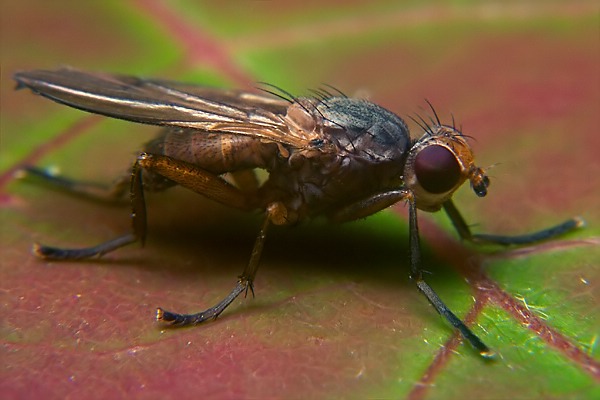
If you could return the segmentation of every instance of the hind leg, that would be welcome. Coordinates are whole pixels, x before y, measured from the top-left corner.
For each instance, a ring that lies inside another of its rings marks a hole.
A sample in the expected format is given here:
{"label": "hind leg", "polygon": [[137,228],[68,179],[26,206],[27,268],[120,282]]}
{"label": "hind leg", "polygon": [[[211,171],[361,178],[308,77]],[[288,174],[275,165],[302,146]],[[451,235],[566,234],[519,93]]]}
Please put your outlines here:
{"label": "hind leg", "polygon": [[[95,246],[73,249],[66,249],[36,244],[33,249],[36,256],[47,259],[71,260],[97,257],[137,241],[144,243],[146,232],[146,209],[144,195],[143,171],[150,172],[155,184],[160,181],[175,184],[179,184],[222,204],[245,210],[253,209],[253,199],[221,178],[192,164],[186,163],[166,156],[142,153],[135,162],[129,181],[129,189],[131,204],[132,231],[131,232]],[[71,192],[89,195],[89,184],[73,182],[63,178],[45,178],[51,182],[65,188]],[[109,190],[99,197],[105,199],[111,198],[112,193],[124,192],[123,182],[118,182],[118,189]],[[94,192],[94,197],[98,197]]]}
{"label": "hind leg", "polygon": [[125,174],[118,178],[110,185],[105,185],[93,182],[80,181],[52,174],[48,170],[32,166],[27,166],[22,169],[26,177],[53,188],[75,195],[80,196],[94,200],[110,202],[115,202],[123,199],[127,191],[131,180],[129,175]]}

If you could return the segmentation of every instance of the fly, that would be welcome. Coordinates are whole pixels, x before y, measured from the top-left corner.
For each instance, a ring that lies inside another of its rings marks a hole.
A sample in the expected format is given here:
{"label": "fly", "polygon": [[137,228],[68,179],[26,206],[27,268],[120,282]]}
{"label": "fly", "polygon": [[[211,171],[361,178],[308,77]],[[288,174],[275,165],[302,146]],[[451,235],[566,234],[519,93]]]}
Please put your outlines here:
{"label": "fly", "polygon": [[[89,73],[69,68],[54,71],[38,70],[15,73],[18,88],[27,87],[35,93],[59,103],[93,113],[134,122],[164,126],[159,135],[145,146],[128,173],[107,190],[99,190],[97,185],[52,176],[40,169],[28,166],[25,170],[71,192],[98,198],[117,200],[129,194],[131,201],[132,231],[96,246],[71,249],[34,244],[34,254],[42,259],[70,260],[97,257],[135,242],[144,243],[147,228],[144,191],[161,191],[178,184],[224,205],[247,211],[261,210],[264,218],[247,264],[230,293],[212,307],[196,314],[181,314],[157,308],[156,320],[178,326],[194,325],[217,318],[241,293],[254,292],[253,284],[269,227],[273,225],[292,225],[309,218],[323,216],[334,222],[350,221],[366,217],[401,201],[407,204],[409,212],[410,277],[436,310],[485,358],[495,354],[448,308],[423,278],[417,216],[418,210],[433,212],[444,209],[462,239],[478,243],[527,244],[555,237],[583,225],[583,219],[573,218],[551,228],[520,236],[473,234],[451,199],[453,194],[467,180],[478,197],[487,195],[489,180],[483,169],[475,165],[473,153],[466,137],[453,125],[442,124],[433,108],[431,121],[416,121],[425,132],[419,139],[411,139],[406,123],[394,113],[366,100],[349,98],[338,91],[319,90],[313,97],[295,97],[283,91],[255,93],[211,88],[163,80],[141,79],[128,76]],[[254,169],[265,169],[269,175],[264,183],[258,183]],[[226,172],[233,176],[233,184],[222,178]]]}

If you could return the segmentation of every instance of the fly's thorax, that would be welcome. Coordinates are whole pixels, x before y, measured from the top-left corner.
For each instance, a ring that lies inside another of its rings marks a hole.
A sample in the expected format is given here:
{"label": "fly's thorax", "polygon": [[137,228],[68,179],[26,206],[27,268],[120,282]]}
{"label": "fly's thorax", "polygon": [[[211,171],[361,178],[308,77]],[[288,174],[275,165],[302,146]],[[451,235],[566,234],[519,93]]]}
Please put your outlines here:
{"label": "fly's thorax", "polygon": [[397,115],[382,107],[363,99],[354,99],[343,97],[332,97],[321,101],[316,104],[316,109],[322,118],[323,133],[341,152],[345,152],[373,163],[403,163],[410,145],[410,135],[406,123]]}
{"label": "fly's thorax", "polygon": [[466,180],[470,180],[474,190],[478,196],[485,196],[489,181],[483,170],[475,166],[473,152],[465,137],[453,127],[443,126],[433,126],[425,135],[415,142],[411,149],[405,165],[404,174],[404,180],[406,187],[412,191],[418,208],[425,211],[437,211]]}
{"label": "fly's thorax", "polygon": [[310,159],[349,158],[354,160],[353,164],[362,164],[368,169],[372,168],[376,169],[403,166],[410,146],[410,135],[407,125],[400,117],[384,108],[365,100],[343,97],[315,98],[301,97],[295,99],[288,107],[283,119],[291,135],[303,138],[304,145],[291,150],[290,163],[295,164],[295,158]]}

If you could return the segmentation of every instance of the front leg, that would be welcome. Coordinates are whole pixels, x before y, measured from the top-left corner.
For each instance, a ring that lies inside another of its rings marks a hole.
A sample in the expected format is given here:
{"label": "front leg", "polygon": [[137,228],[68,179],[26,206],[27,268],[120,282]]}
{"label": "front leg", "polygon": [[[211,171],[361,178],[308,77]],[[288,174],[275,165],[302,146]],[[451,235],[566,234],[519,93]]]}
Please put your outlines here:
{"label": "front leg", "polygon": [[413,196],[408,197],[409,205],[409,238],[411,278],[416,284],[419,290],[423,293],[439,314],[443,316],[451,325],[457,329],[466,340],[479,352],[482,357],[489,358],[494,357],[495,353],[488,348],[477,335],[472,332],[443,302],[435,292],[424,280],[422,274],[420,243],[417,216],[417,208]]}
{"label": "front leg", "polygon": [[557,237],[585,225],[584,219],[577,217],[567,220],[562,223],[552,227],[528,234],[508,236],[489,234],[472,234],[469,227],[460,213],[452,201],[448,200],[443,205],[444,209],[458,233],[461,239],[471,241],[475,243],[490,243],[504,245],[520,245],[529,244]]}
{"label": "front leg", "polygon": [[400,189],[375,194],[366,198],[348,204],[338,209],[328,217],[334,222],[339,222],[337,223],[352,221],[358,219],[367,217],[388,207],[402,200],[407,200],[408,190]]}
{"label": "front leg", "polygon": [[339,222],[349,221],[368,216],[402,200],[407,201],[409,208],[409,238],[410,260],[410,277],[440,315],[444,317],[482,356],[488,358],[493,357],[494,353],[450,310],[431,287],[423,279],[421,260],[421,255],[416,202],[411,191],[404,189],[400,189],[376,194],[345,206],[331,216],[332,220]]}

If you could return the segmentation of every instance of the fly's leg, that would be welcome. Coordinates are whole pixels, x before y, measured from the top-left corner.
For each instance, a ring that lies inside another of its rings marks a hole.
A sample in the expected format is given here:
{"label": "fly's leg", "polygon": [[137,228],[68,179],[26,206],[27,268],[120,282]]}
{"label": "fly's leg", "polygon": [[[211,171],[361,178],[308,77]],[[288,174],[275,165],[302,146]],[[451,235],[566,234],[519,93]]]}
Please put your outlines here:
{"label": "fly's leg", "polygon": [[337,210],[330,218],[333,222],[345,222],[367,217],[392,205],[402,200],[406,200],[407,190],[392,190],[387,192],[378,193],[369,197],[353,203],[351,203]]}
{"label": "fly's leg", "polygon": [[411,192],[407,190],[393,190],[386,192],[380,193],[348,205],[341,209],[332,216],[333,220],[341,222],[362,218],[381,210],[401,200],[407,201],[409,206],[409,239],[411,278],[419,289],[438,312],[442,316],[484,357],[488,358],[493,357],[494,353],[447,307],[432,288],[424,281],[422,271],[419,233],[417,219],[417,210],[414,198]]}
{"label": "fly's leg", "polygon": [[[255,199],[227,182],[218,176],[208,172],[192,164],[165,156],[146,153],[142,153],[138,158],[136,165],[160,175],[222,204],[245,210],[250,210],[256,207]],[[178,314],[157,308],[157,319],[177,326],[194,325],[210,319],[214,319],[226,309],[240,294],[249,290],[253,293],[253,282],[257,271],[265,240],[267,230],[271,222],[281,224],[287,214],[285,208],[277,202],[268,206],[266,216],[255,242],[249,262],[230,294],[216,305],[202,312],[195,314]],[[136,227],[137,216],[134,211],[134,231],[142,229],[141,223],[144,223],[143,229],[145,233],[145,207],[143,218],[139,219],[140,226]]]}
{"label": "fly's leg", "polygon": [[[162,155],[142,153],[138,158],[132,169],[130,184],[130,193],[132,212],[132,233],[127,234],[93,247],[78,249],[63,249],[44,246],[36,246],[36,254],[42,258],[59,259],[76,259],[87,258],[101,255],[137,241],[144,242],[146,231],[146,211],[142,178],[142,170],[148,170],[220,203],[244,210],[256,209],[256,202],[254,197],[231,185],[218,176],[191,164]],[[216,305],[201,313],[189,315],[176,314],[159,308],[157,312],[157,319],[179,326],[196,324],[216,317],[242,293],[253,292],[253,281],[257,271],[268,227],[271,223],[282,224],[287,216],[287,210],[277,202],[268,206],[266,218],[256,239],[249,262],[231,293]],[[71,189],[71,182],[64,179],[66,188]],[[253,183],[247,185],[249,190],[253,189]]]}
{"label": "fly's leg", "polygon": [[110,202],[116,202],[123,198],[127,191],[130,181],[130,176],[126,174],[116,180],[112,185],[108,186],[92,182],[87,182],[75,180],[52,174],[46,169],[39,168],[31,166],[27,166],[22,169],[25,175],[43,183],[71,194],[81,196],[95,200]]}
{"label": "fly's leg", "polygon": [[411,278],[415,283],[420,291],[422,292],[437,311],[441,315],[454,327],[458,330],[465,339],[485,358],[492,358],[495,354],[478,337],[447,307],[431,287],[424,281],[422,273],[420,243],[417,218],[417,209],[416,204],[412,195],[407,196],[409,208],[409,242],[410,256]]}
{"label": "fly's leg", "polygon": [[[409,206],[409,238],[411,278],[419,289],[425,296],[437,311],[441,315],[484,357],[491,358],[494,354],[443,302],[432,288],[424,281],[422,272],[420,244],[417,215],[417,207],[412,193],[406,190],[396,190],[376,194],[370,197],[345,206],[331,216],[334,221],[343,222],[365,217],[401,200],[407,201]],[[584,221],[580,218],[573,218],[553,227],[530,234],[515,236],[506,236],[483,234],[472,234],[468,226],[450,199],[443,204],[444,209],[449,216],[454,226],[462,239],[479,243],[483,242],[507,245],[514,244],[527,244],[556,237],[584,225]]]}
{"label": "fly's leg", "polygon": [[562,235],[585,225],[584,219],[577,217],[565,221],[558,225],[529,234],[510,236],[487,234],[472,234],[469,227],[460,213],[451,200],[447,200],[443,205],[444,209],[461,238],[476,243],[488,243],[504,245],[520,245],[529,244],[553,238]]}
{"label": "fly's leg", "polygon": [[248,196],[216,175],[190,164],[166,156],[143,153],[138,157],[132,169],[130,181],[130,189],[132,232],[100,244],[96,246],[76,249],[65,249],[35,244],[33,253],[40,258],[48,259],[71,260],[98,257],[129,244],[139,241],[144,244],[146,232],[146,209],[144,197],[144,186],[142,180],[142,169],[148,170],[225,205],[246,210],[251,208]]}
{"label": "fly's leg", "polygon": [[156,320],[165,322],[175,326],[183,326],[196,325],[208,320],[215,319],[242,293],[247,294],[250,290],[254,296],[253,282],[255,278],[259,264],[265,241],[268,228],[272,223],[278,224],[285,219],[286,210],[280,203],[273,203],[267,208],[267,212],[265,218],[253,247],[250,259],[242,274],[238,278],[237,282],[233,289],[227,296],[214,306],[196,314],[180,314],[167,311],[161,308],[157,309]]}
{"label": "fly's leg", "polygon": [[146,153],[142,153],[138,158],[137,163],[143,168],[158,174],[177,183],[182,186],[224,205],[243,210],[248,211],[257,207],[253,198],[236,187],[230,184],[220,177],[197,166],[177,159],[162,155]]}
{"label": "fly's leg", "polygon": [[[131,176],[129,180],[131,206],[132,232],[99,244],[95,246],[73,249],[66,249],[42,245],[36,243],[33,247],[33,252],[36,256],[44,259],[63,260],[74,260],[98,257],[122,247],[139,241],[143,244],[145,240],[146,228],[146,210],[144,198],[141,168],[138,161],[133,166]],[[70,192],[80,194],[91,195],[87,191],[88,183],[80,183],[63,178],[57,177],[48,177],[50,183],[56,183]],[[118,183],[119,187],[123,186],[123,183]],[[103,196],[102,199],[108,198]],[[94,198],[98,197],[94,194]]]}

